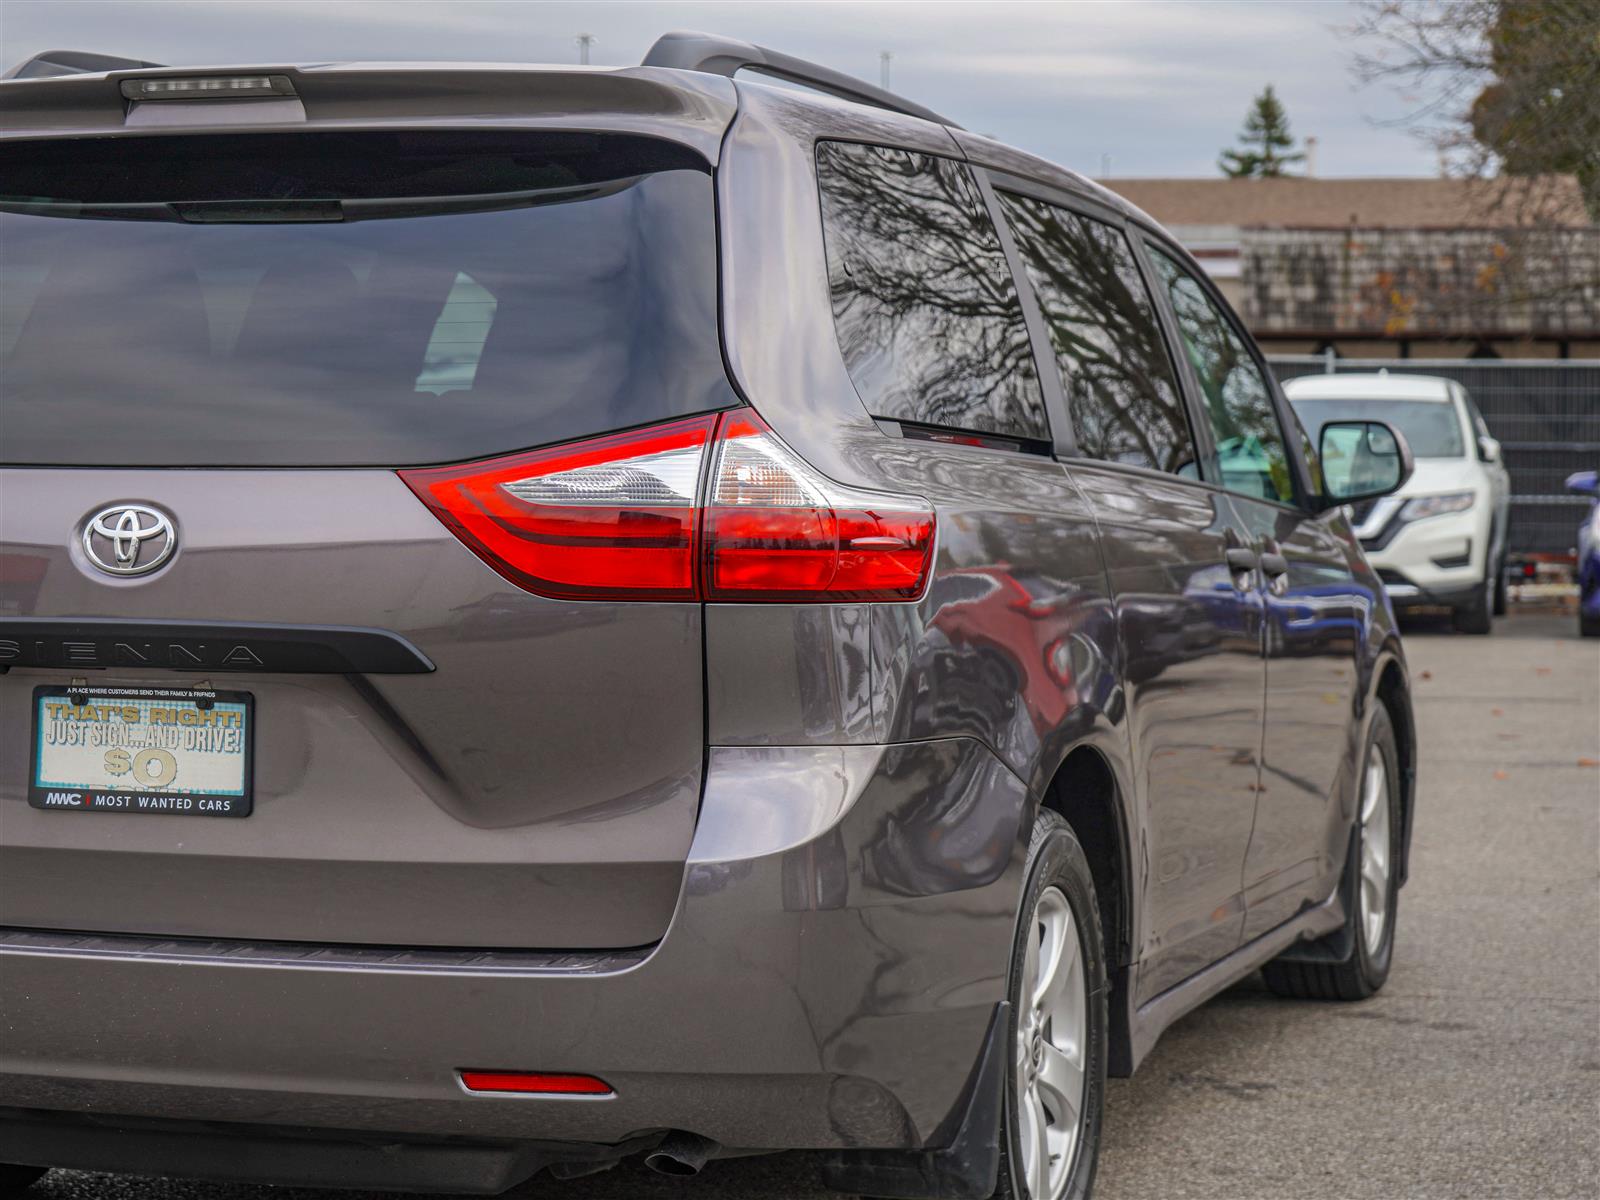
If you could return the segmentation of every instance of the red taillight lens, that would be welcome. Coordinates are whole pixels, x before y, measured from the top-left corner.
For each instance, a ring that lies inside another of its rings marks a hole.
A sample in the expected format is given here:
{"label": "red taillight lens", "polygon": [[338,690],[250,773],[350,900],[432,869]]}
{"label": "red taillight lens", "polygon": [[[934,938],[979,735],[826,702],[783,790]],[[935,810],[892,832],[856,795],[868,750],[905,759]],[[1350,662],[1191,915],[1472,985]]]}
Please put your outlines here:
{"label": "red taillight lens", "polygon": [[[759,418],[744,410],[723,416],[694,418],[633,433],[461,466],[401,470],[400,476],[450,529],[495,569],[528,591],[564,599],[780,601],[906,601],[920,597],[931,567],[935,525],[933,510],[920,499],[845,488],[819,475],[783,444]],[[702,500],[701,467],[709,445],[715,455]]]}
{"label": "red taillight lens", "polygon": [[602,1096],[614,1094],[614,1090],[602,1080],[588,1075],[462,1070],[460,1074],[463,1084],[471,1092],[511,1092],[529,1094]]}
{"label": "red taillight lens", "polygon": [[725,417],[718,438],[704,521],[705,595],[710,600],[910,600],[921,594],[932,558],[934,519],[931,509],[919,500],[845,488],[821,477],[788,449],[752,414]]}
{"label": "red taillight lens", "polygon": [[695,504],[702,460],[716,417],[701,417],[587,442],[460,466],[401,470],[401,477],[450,529],[494,568],[519,585],[544,596],[575,599],[689,600],[696,598],[694,541],[697,516]]}

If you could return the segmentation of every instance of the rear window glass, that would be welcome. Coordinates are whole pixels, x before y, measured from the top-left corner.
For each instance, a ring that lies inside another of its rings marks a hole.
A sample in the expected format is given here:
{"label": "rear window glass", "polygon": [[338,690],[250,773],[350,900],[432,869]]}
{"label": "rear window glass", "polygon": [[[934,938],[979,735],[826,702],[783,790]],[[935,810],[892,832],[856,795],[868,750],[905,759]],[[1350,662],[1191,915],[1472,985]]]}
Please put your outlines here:
{"label": "rear window glass", "polygon": [[11,463],[91,465],[398,465],[463,460],[655,421],[734,404],[719,346],[714,196],[706,163],[668,142],[620,135],[395,132],[88,139],[5,147],[0,223],[0,457]]}
{"label": "rear window glass", "polygon": [[958,162],[897,149],[824,142],[816,147],[831,297],[837,333],[851,378],[870,413],[881,417],[1037,439],[1049,437],[1040,387],[1018,295],[1000,240],[969,169]]}

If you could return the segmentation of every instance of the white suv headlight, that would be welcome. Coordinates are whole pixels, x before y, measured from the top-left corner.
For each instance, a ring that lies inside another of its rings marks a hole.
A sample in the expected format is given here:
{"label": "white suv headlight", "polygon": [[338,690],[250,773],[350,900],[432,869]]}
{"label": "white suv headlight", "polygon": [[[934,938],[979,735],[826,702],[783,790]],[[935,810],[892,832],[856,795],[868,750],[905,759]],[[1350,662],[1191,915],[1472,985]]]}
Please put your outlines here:
{"label": "white suv headlight", "polygon": [[1415,521],[1427,518],[1471,509],[1476,495],[1470,491],[1415,497],[1407,501],[1398,513],[1400,521]]}

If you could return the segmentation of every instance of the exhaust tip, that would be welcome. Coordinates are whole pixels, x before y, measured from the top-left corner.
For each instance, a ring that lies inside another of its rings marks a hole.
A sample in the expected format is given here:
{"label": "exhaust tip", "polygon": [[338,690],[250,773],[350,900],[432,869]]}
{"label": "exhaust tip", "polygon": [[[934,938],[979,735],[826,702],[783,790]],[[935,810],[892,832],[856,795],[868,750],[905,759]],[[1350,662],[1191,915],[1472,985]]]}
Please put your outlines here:
{"label": "exhaust tip", "polygon": [[644,1156],[644,1164],[654,1172],[673,1177],[688,1177],[698,1174],[708,1160],[720,1147],[715,1141],[682,1131],[672,1131],[665,1136],[659,1145]]}

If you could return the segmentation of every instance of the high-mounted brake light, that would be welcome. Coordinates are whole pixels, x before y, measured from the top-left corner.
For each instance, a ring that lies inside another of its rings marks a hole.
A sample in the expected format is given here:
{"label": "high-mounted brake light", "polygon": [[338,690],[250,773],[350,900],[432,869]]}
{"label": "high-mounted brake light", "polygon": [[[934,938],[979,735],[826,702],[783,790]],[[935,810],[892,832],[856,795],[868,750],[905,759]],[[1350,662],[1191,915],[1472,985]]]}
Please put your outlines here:
{"label": "high-mounted brake light", "polygon": [[247,76],[161,78],[140,77],[122,80],[120,90],[125,98],[138,101],[246,98],[258,97],[295,96],[296,92],[289,78],[283,75],[251,75]]}
{"label": "high-mounted brake light", "polygon": [[[537,594],[566,599],[761,601],[906,601],[921,596],[932,562],[935,521],[931,507],[921,499],[842,487],[811,469],[748,409],[472,464],[400,471],[405,482],[465,544],[512,582]],[[701,470],[709,449],[712,459],[709,473]]]}
{"label": "high-mounted brake light", "polygon": [[509,1092],[525,1094],[606,1096],[615,1095],[610,1085],[595,1077],[586,1075],[518,1072],[462,1070],[460,1074],[463,1085],[467,1090],[477,1092]]}

